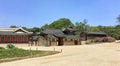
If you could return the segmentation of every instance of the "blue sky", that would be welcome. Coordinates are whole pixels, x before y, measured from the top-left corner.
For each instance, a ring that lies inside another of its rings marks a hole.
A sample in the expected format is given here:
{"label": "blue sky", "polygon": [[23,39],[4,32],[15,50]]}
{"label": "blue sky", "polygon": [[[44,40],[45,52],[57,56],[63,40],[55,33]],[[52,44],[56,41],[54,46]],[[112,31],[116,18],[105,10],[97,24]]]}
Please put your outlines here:
{"label": "blue sky", "polygon": [[111,25],[116,25],[116,18],[119,14],[120,16],[120,0],[0,0],[0,27],[9,27],[11,25],[22,26],[30,28],[35,27],[40,27],[45,24],[49,24],[56,20],[60,18],[68,18],[75,24],[77,22],[83,21],[83,19],[87,19],[88,20],[88,24],[95,26],[98,25],[102,25],[106,26]]}

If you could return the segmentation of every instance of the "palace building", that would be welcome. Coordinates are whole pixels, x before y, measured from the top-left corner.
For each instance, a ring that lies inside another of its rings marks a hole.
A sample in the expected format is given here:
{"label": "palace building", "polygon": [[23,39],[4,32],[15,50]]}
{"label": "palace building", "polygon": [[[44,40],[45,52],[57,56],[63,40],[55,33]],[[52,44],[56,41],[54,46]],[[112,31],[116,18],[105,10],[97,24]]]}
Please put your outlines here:
{"label": "palace building", "polygon": [[31,38],[33,42],[32,41],[33,45],[35,45],[42,46],[40,45],[45,46],[55,46],[70,45],[81,45],[81,40],[80,36],[75,35],[75,33],[77,30],[71,27],[66,27],[68,28],[63,28],[62,30],[58,29],[48,28],[45,29],[39,33],[35,34],[37,35],[32,36],[32,38]]}
{"label": "palace building", "polygon": [[33,35],[32,34],[32,32],[27,31],[20,27],[18,28],[0,28],[0,43],[28,43],[29,41],[29,36]]}
{"label": "palace building", "polygon": [[95,39],[97,37],[107,37],[107,33],[103,32],[95,32],[85,31],[83,32],[79,35],[85,39],[83,40],[87,40],[85,41]]}

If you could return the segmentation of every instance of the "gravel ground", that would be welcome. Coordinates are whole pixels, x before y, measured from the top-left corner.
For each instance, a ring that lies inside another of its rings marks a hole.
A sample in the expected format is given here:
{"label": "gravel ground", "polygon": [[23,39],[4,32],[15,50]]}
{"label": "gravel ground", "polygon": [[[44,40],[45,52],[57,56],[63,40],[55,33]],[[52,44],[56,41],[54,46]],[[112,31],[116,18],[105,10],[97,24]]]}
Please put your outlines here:
{"label": "gravel ground", "polygon": [[30,49],[37,50],[48,50],[52,51],[54,50],[58,51],[62,51],[61,53],[54,55],[42,57],[32,58],[15,61],[2,63],[1,62],[0,66],[120,66],[120,43],[104,43],[102,44],[98,44],[86,45],[70,46],[60,46],[44,47],[36,47],[34,46],[30,47],[24,46],[20,46],[20,48],[28,49],[32,48]]}

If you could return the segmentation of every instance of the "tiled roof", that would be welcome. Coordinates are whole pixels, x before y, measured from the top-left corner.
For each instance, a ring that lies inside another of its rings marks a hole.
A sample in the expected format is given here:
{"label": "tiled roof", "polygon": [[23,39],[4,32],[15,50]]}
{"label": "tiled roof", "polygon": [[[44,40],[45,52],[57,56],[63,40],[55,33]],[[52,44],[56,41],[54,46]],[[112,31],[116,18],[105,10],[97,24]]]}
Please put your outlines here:
{"label": "tiled roof", "polygon": [[61,31],[63,30],[57,29],[46,29],[41,32],[41,33],[48,34],[52,34],[50,35],[57,34],[65,34]]}
{"label": "tiled roof", "polygon": [[65,37],[65,35],[63,34],[54,34],[55,37]]}
{"label": "tiled roof", "polygon": [[48,35],[49,38],[57,39],[56,38],[54,35]]}
{"label": "tiled roof", "polygon": [[0,35],[27,35],[29,33],[16,33],[8,31],[0,31]]}
{"label": "tiled roof", "polygon": [[30,39],[34,41],[37,41],[39,38],[39,36],[32,36]]}
{"label": "tiled roof", "polygon": [[58,37],[62,37],[72,39],[80,39],[80,36],[70,35],[68,35],[64,34],[62,30],[58,29],[46,29],[40,33],[48,34],[48,37],[54,37],[52,38]]}
{"label": "tiled roof", "polygon": [[[0,35],[23,35],[32,34],[32,32],[29,32],[20,27],[21,28],[0,28]],[[19,32],[20,29],[22,32]]]}
{"label": "tiled roof", "polygon": [[99,34],[104,35],[108,35],[104,32],[92,32],[86,31],[83,33],[90,34],[96,34],[99,35],[97,34],[101,35]]}
{"label": "tiled roof", "polygon": [[81,37],[80,36],[72,35],[65,35],[66,38],[71,39],[81,39]]}
{"label": "tiled roof", "polygon": [[67,27],[66,30],[75,31],[77,31],[77,29],[72,27]]}

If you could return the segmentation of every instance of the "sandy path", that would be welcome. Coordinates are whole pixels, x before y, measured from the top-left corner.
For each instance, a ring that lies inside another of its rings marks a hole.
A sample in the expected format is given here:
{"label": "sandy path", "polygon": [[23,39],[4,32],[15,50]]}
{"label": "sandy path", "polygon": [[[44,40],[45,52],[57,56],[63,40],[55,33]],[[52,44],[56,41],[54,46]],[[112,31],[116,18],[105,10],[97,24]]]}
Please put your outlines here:
{"label": "sandy path", "polygon": [[[38,47],[39,50],[53,50],[55,47],[55,51],[56,50],[60,51],[62,48],[63,52],[55,55],[43,57],[33,58],[21,60],[9,62],[3,63],[0,64],[0,66],[120,66],[120,45],[119,43],[115,44],[110,44],[106,43],[104,44],[100,44],[88,45],[72,46],[67,46],[59,47],[55,46],[51,47]],[[30,49],[27,47],[23,47],[21,48]],[[32,49],[36,49],[36,47],[31,47]]]}

